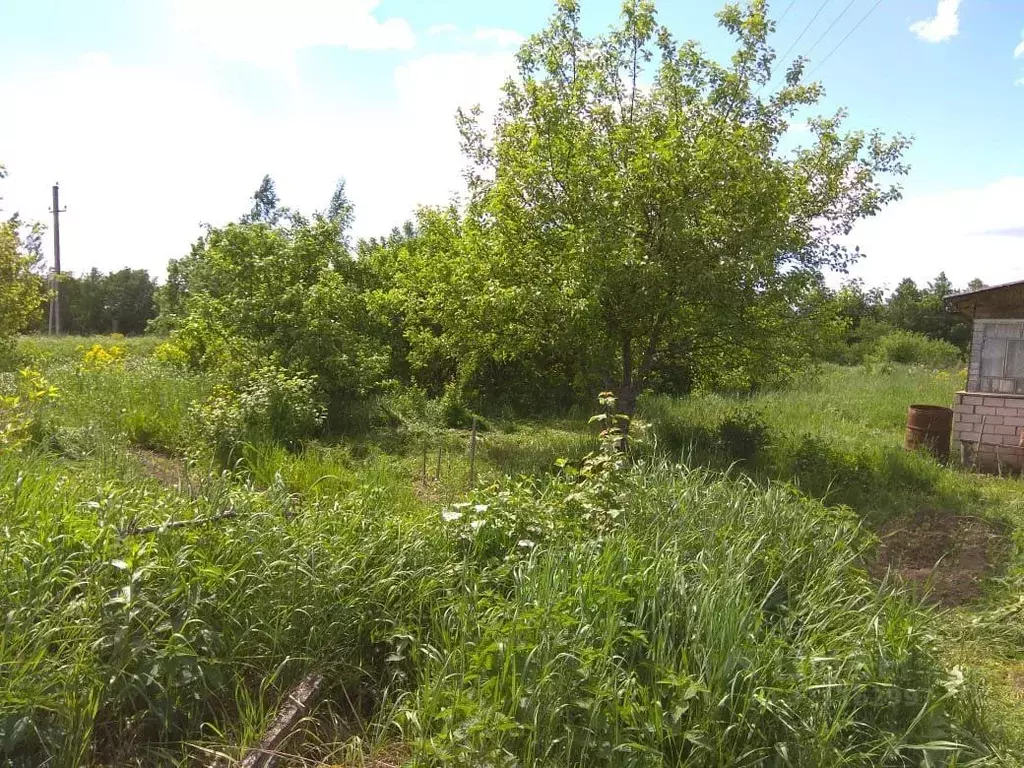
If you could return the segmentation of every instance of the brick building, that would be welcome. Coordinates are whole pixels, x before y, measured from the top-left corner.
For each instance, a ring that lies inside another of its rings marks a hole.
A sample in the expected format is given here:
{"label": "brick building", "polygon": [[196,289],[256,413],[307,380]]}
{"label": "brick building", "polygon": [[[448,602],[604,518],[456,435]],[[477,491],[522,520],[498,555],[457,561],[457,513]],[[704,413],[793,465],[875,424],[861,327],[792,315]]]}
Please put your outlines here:
{"label": "brick building", "polygon": [[1024,434],[1024,281],[953,295],[946,299],[948,309],[972,317],[973,328],[966,390],[955,395],[952,446],[954,452],[959,449],[965,463],[986,470],[1021,469],[1024,450],[1021,445]]}

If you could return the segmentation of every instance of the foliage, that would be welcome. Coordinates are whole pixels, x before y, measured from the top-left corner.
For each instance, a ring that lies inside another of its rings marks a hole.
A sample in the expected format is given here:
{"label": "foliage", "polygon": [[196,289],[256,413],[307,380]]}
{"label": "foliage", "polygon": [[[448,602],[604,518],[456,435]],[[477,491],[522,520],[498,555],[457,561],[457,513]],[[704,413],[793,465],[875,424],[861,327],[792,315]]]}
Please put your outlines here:
{"label": "foliage", "polygon": [[316,214],[312,219],[278,209],[257,219],[210,229],[186,258],[172,263],[161,301],[161,326],[174,329],[173,341],[197,368],[222,371],[228,380],[266,365],[291,371],[298,378],[315,378],[329,405],[333,420],[341,426],[355,405],[378,389],[387,363],[387,354],[371,332],[376,328],[356,283],[359,266],[345,250],[339,223]]}
{"label": "foliage", "polygon": [[81,364],[82,370],[101,370],[111,366],[123,363],[126,353],[125,348],[117,344],[106,347],[97,342],[88,348],[82,347],[83,355]]}
{"label": "foliage", "polygon": [[[85,371],[70,339],[34,339],[21,342],[63,395],[41,427],[53,451],[0,451],[0,524],[9,534],[0,552],[0,610],[6,618],[0,682],[0,761],[27,764],[183,764],[219,752],[235,758],[259,739],[291,684],[313,668],[328,675],[327,699],[310,717],[317,734],[295,758],[325,764],[370,762],[373,744],[398,749],[412,764],[732,764],[785,750],[795,764],[901,765],[985,757],[994,749],[972,668],[949,669],[961,656],[946,632],[968,622],[948,613],[941,620],[862,570],[873,543],[863,520],[920,507],[1019,515],[1016,484],[956,472],[899,447],[907,401],[947,402],[958,385],[948,373],[893,364],[887,375],[831,366],[789,388],[742,398],[703,392],[685,399],[645,398],[641,412],[660,432],[666,418],[709,432],[711,450],[724,451],[718,426],[740,413],[762,415],[770,441],[729,475],[665,462],[650,442],[619,451],[623,430],[609,392],[600,446],[583,420],[535,423],[489,433],[477,448],[477,489],[467,491],[466,433],[436,430],[428,443],[445,453],[441,478],[421,478],[422,443],[401,429],[366,444],[350,439],[292,449],[260,437],[240,452],[239,472],[207,474],[204,461],[178,466],[177,480],[155,479],[150,466],[196,438],[193,405],[208,400],[207,379],[154,360],[157,340],[125,339],[123,364]],[[999,631],[1009,649],[1019,630],[1008,604],[975,631]],[[853,506],[833,510],[765,476]],[[216,522],[178,529],[166,523],[227,514]],[[419,413],[424,403],[411,394],[405,411]]]}
{"label": "foliage", "polygon": [[[8,352],[12,337],[23,329],[40,310],[43,296],[43,281],[37,272],[41,259],[39,238],[41,229],[37,226],[26,226],[16,214],[0,223],[0,357]],[[0,164],[0,181],[7,175],[4,167]]]}
{"label": "foliage", "polygon": [[960,349],[946,341],[929,338],[921,334],[900,330],[895,330],[879,338],[874,349],[874,357],[883,361],[906,364],[920,364],[938,368],[951,368],[963,364],[963,355]]}
{"label": "foliage", "polygon": [[[592,528],[550,489],[526,486],[473,496],[472,504],[444,513],[453,538],[464,543],[477,578],[494,580],[489,588],[478,582],[475,599],[435,613],[429,643],[408,649],[411,664],[423,669],[421,685],[404,702],[395,720],[421,762],[456,765],[491,764],[586,765],[733,764],[744,756],[774,754],[781,744],[795,764],[830,764],[854,753],[873,764],[894,764],[939,747],[920,746],[941,736],[941,722],[955,711],[961,685],[944,686],[945,675],[926,661],[928,644],[906,604],[888,603],[854,567],[858,524],[843,512],[826,513],[778,488],[764,494],[745,483],[721,482],[701,473],[656,466],[643,471],[622,470],[618,497],[624,508],[611,527]],[[925,713],[911,743],[893,731],[892,722]],[[914,648],[899,639],[907,630],[922,644]],[[544,510],[529,517],[519,512],[524,505]],[[484,570],[483,558],[500,568]],[[903,693],[889,697],[890,684]]]}
{"label": "foliage", "polygon": [[[274,483],[263,492],[220,475],[200,480],[192,497],[153,485],[82,473],[61,479],[67,465],[39,456],[17,465],[0,455],[0,515],[13,534],[0,553],[5,574],[0,599],[5,615],[5,674],[0,680],[3,758],[25,762],[179,762],[192,755],[189,745],[235,754],[254,742],[288,686],[312,668],[327,674],[331,691],[359,692],[377,704],[374,731],[406,744],[419,764],[621,765],[623,753],[651,762],[720,765],[784,748],[797,764],[827,764],[852,755],[872,765],[901,765],[957,741],[963,759],[985,751],[967,727],[973,704],[964,682],[956,682],[939,661],[933,619],[886,588],[871,584],[857,563],[869,540],[849,512],[829,510],[780,488],[768,490],[675,466],[604,462],[598,474],[503,483],[441,509],[423,505],[394,472],[372,466],[349,493],[301,501]],[[344,693],[332,694],[317,717],[352,717]],[[162,523],[228,513],[234,515],[207,526],[159,529]]]}
{"label": "foliage", "polygon": [[784,157],[778,146],[794,114],[819,102],[821,86],[801,83],[803,60],[793,63],[779,91],[769,90],[773,60],[764,3],[724,9],[718,19],[739,45],[729,68],[708,60],[694,43],[678,44],[656,20],[651,2],[627,2],[619,28],[590,40],[582,35],[578,3],[562,2],[547,28],[529,39],[519,54],[519,78],[507,83],[492,137],[481,127],[475,113],[460,116],[465,150],[470,161],[471,201],[465,218],[438,211],[420,221],[424,266],[430,276],[407,303],[437,309],[430,324],[414,325],[409,337],[415,351],[448,353],[472,374],[485,360],[528,360],[558,350],[583,369],[620,382],[616,388],[626,413],[671,348],[695,361],[697,381],[709,383],[724,379],[750,384],[806,360],[812,350],[800,328],[822,327],[824,317],[806,313],[823,268],[844,268],[853,257],[831,239],[899,195],[881,177],[906,171],[899,159],[907,141],[842,130],[843,113],[809,121],[814,145]]}
{"label": "foliage", "polygon": [[[953,375],[945,370],[889,364],[885,372],[873,368],[829,366],[782,389],[742,398],[702,392],[684,400],[661,397],[644,397],[640,413],[654,425],[659,447],[673,456],[683,455],[689,463],[739,471],[761,480],[793,483],[807,493],[835,504],[847,504],[873,521],[896,514],[909,513],[925,507],[971,513],[978,503],[977,488],[927,455],[902,450],[907,405],[916,402],[948,405],[963,384],[963,374]],[[722,437],[723,426],[738,414],[755,416],[758,449],[750,456],[750,445],[738,440],[731,447]]]}
{"label": "foliage", "polygon": [[201,441],[199,448],[211,447],[223,464],[229,465],[240,456],[240,450],[244,444],[273,439],[291,447],[297,446],[299,441],[314,434],[324,423],[326,412],[315,380],[302,377],[283,369],[268,365],[254,371],[242,381],[218,385],[204,402],[195,409],[194,417]]}
{"label": "foliage", "polygon": [[31,439],[41,408],[59,397],[59,391],[37,369],[25,368],[18,371],[17,378],[12,392],[5,392],[0,388],[0,450],[15,450],[22,447]]}
{"label": "foliage", "polygon": [[188,363],[188,354],[177,345],[171,342],[164,342],[157,346],[153,351],[153,358],[159,362],[174,367],[185,367]]}
{"label": "foliage", "polygon": [[274,181],[269,175],[264,175],[260,185],[252,196],[253,206],[248,216],[243,218],[244,222],[275,224],[284,212],[281,208]]}
{"label": "foliage", "polygon": [[[887,297],[882,288],[866,288],[862,280],[848,280],[836,292],[824,288],[825,300],[829,302],[845,326],[843,337],[823,352],[822,356],[835,362],[860,363],[877,354],[876,347],[880,339],[895,330],[921,335],[933,340],[946,342],[965,352],[970,344],[970,319],[945,310],[944,300],[954,291],[945,273],[941,273],[924,288],[920,288],[909,278],[900,281],[895,290]],[[975,290],[981,287],[980,281],[972,281],[967,290]]]}
{"label": "foliage", "polygon": [[[76,335],[92,335],[112,332],[133,335],[143,334],[156,312],[154,296],[157,290],[156,281],[146,270],[128,268],[105,274],[94,268],[87,273],[77,276],[64,272],[60,279],[60,301],[62,328],[64,332]],[[39,317],[31,326],[35,331],[46,332],[46,317]]]}
{"label": "foliage", "polygon": [[744,460],[752,459],[769,444],[770,429],[763,414],[758,410],[746,408],[735,408],[720,424],[718,428],[719,439],[727,455]]}

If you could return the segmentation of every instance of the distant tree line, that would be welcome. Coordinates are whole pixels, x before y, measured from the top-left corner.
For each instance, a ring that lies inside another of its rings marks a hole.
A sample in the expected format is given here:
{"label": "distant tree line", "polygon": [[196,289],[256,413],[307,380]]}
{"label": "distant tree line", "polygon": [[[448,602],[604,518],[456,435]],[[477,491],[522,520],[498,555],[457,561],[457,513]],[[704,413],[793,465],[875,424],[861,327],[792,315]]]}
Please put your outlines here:
{"label": "distant tree line", "polygon": [[963,287],[955,288],[943,271],[936,278],[923,286],[918,286],[912,278],[902,279],[889,295],[880,287],[869,288],[860,280],[848,280],[839,289],[826,291],[826,300],[833,305],[835,313],[841,322],[842,333],[820,352],[824,358],[847,363],[860,362],[874,350],[880,340],[895,331],[913,333],[929,339],[948,343],[962,352],[967,352],[971,337],[971,323],[966,317],[946,311],[945,300],[950,294],[983,288],[981,280],[975,279]]}
{"label": "distant tree line", "polygon": [[[155,297],[157,284],[146,270],[128,268],[105,274],[94,268],[90,272],[78,276],[68,273],[61,275],[60,302],[62,332],[74,335],[84,335],[117,333],[135,335],[144,333],[149,323],[156,315]],[[48,281],[43,287],[45,294],[41,299],[42,309],[37,312],[26,330],[37,332],[47,332],[47,314],[44,309],[50,298],[50,286]]]}

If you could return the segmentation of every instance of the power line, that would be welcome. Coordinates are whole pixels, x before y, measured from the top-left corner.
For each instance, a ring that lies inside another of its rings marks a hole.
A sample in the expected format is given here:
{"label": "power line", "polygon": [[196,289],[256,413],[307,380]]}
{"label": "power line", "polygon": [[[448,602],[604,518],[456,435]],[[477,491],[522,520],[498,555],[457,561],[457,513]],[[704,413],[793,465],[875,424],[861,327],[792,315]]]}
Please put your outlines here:
{"label": "power line", "polygon": [[849,1],[842,11],[813,43],[804,55],[809,57],[810,55],[817,46],[846,14],[857,0],[849,0]]}
{"label": "power line", "polygon": [[786,51],[780,58],[779,60],[784,63],[787,59],[789,55],[795,48],[814,22],[820,15],[831,0],[823,0],[818,9],[798,36]]}
{"label": "power line", "polygon": [[776,22],[777,24],[782,22],[788,13],[792,8],[797,0],[790,0],[790,1],[786,8]]}
{"label": "power line", "polygon": [[843,44],[867,19],[874,11],[881,4],[882,0],[877,0],[863,17],[853,27],[808,74],[808,79],[828,61],[828,60]]}

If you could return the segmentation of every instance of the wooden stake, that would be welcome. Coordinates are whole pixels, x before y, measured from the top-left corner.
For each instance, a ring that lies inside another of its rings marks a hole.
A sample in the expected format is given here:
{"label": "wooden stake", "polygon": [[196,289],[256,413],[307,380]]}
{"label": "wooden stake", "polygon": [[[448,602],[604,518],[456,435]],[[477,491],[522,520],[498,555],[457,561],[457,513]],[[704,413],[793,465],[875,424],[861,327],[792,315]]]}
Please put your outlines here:
{"label": "wooden stake", "polygon": [[441,473],[442,451],[442,446],[439,444],[438,448],[436,468],[435,478],[440,481]]}

